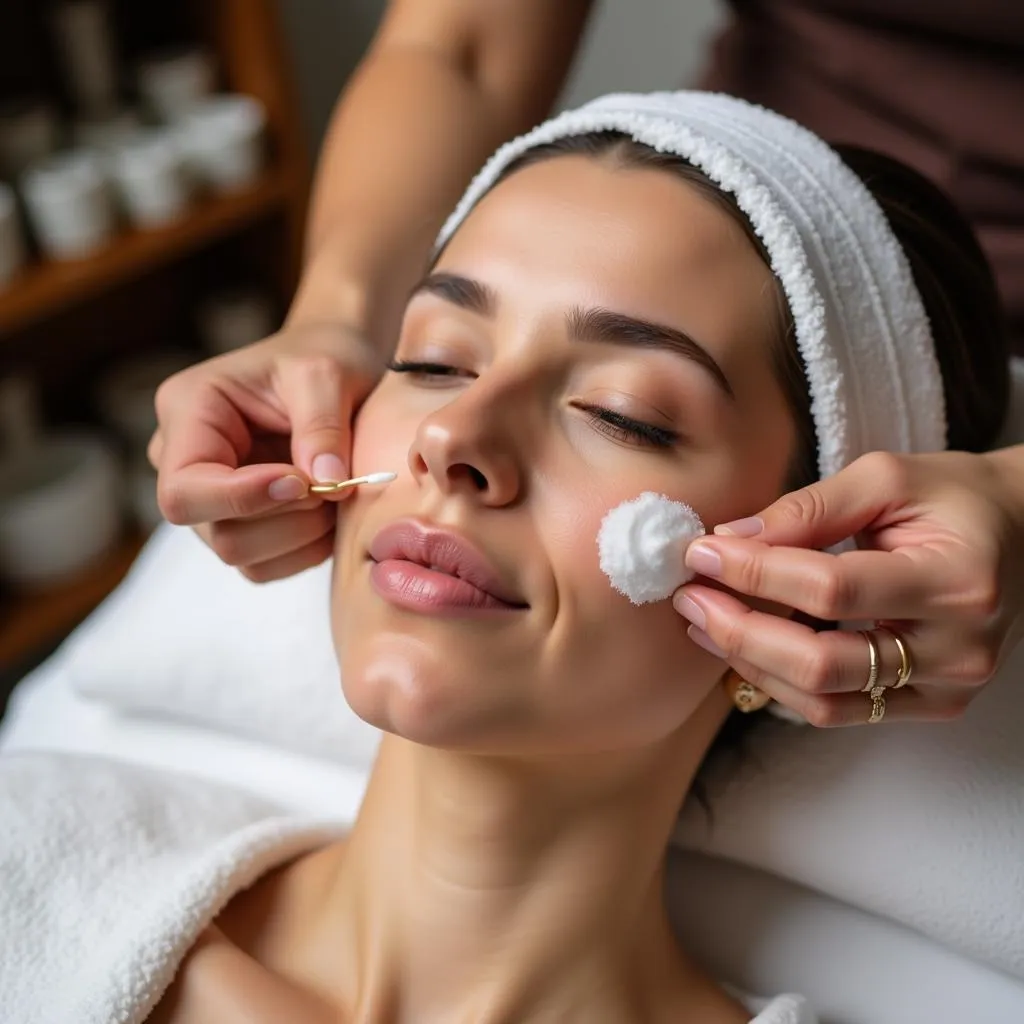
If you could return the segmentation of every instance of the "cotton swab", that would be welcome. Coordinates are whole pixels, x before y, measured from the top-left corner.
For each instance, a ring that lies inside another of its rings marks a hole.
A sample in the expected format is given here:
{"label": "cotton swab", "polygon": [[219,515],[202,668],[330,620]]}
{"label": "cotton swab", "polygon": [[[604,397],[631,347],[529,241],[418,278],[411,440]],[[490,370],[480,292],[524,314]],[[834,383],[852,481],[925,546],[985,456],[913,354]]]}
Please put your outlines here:
{"label": "cotton swab", "polygon": [[374,485],[390,483],[397,478],[397,473],[384,471],[373,473],[338,482],[330,481],[310,484],[309,493],[322,495],[333,494],[345,489],[361,485]]}

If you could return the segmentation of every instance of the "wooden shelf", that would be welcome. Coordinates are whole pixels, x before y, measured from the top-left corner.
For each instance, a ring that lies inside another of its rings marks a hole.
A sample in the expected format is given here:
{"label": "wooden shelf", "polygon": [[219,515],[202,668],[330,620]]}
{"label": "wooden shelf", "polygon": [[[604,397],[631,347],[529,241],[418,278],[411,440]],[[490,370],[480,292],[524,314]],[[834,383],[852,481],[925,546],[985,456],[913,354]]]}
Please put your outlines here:
{"label": "wooden shelf", "polygon": [[58,641],[97,606],[120,582],[127,572],[145,540],[138,533],[125,537],[99,564],[85,571],[79,578],[64,585],[34,594],[14,595],[0,618],[0,669],[13,666],[48,645]]}
{"label": "wooden shelf", "polygon": [[[49,408],[61,415],[96,383],[90,375],[127,353],[180,340],[161,330],[170,321],[153,310],[174,310],[194,292],[189,258],[251,225],[260,225],[233,253],[253,282],[286,303],[296,287],[302,262],[304,227],[309,185],[309,155],[301,129],[301,109],[278,13],[279,0],[194,0],[187,4],[168,1],[133,5],[137,40],[162,38],[163,26],[178,23],[178,8],[188,8],[189,37],[216,56],[220,89],[254,96],[266,110],[268,151],[273,155],[273,166],[253,188],[196,202],[178,222],[156,230],[125,230],[94,255],[77,261],[34,263],[0,289],[0,353],[37,382]],[[116,587],[134,560],[143,539],[128,536],[105,560],[68,585],[37,594],[0,594],[0,674],[57,642]],[[4,36],[2,50],[28,45]],[[22,0],[24,10],[40,6],[37,0]],[[175,19],[168,22],[167,9],[175,9]]]}
{"label": "wooden shelf", "polygon": [[94,295],[109,287],[132,279],[153,268],[169,262],[247,224],[286,202],[291,192],[291,184],[281,172],[271,172],[254,186],[231,194],[200,200],[178,221],[165,227],[147,230],[128,230],[113,238],[108,245],[91,256],[72,261],[44,262],[31,265],[0,290],[0,337],[53,314],[57,310]]}

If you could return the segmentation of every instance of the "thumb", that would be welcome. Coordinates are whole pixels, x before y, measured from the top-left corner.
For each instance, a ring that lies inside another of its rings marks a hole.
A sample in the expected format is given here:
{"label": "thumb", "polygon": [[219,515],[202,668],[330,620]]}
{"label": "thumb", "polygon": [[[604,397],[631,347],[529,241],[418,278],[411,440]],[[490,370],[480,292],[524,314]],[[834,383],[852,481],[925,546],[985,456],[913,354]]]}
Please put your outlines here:
{"label": "thumb", "polygon": [[864,530],[892,505],[895,494],[882,483],[893,474],[885,474],[873,455],[858,459],[834,475],[782,496],[755,516],[715,526],[716,535],[751,537],[772,545],[818,549],[828,548]]}
{"label": "thumb", "polygon": [[315,482],[335,482],[348,479],[351,453],[351,403],[348,399],[344,369],[340,363],[319,356],[312,359],[294,359],[279,368],[279,391],[284,402],[291,427],[291,451],[293,463]]}

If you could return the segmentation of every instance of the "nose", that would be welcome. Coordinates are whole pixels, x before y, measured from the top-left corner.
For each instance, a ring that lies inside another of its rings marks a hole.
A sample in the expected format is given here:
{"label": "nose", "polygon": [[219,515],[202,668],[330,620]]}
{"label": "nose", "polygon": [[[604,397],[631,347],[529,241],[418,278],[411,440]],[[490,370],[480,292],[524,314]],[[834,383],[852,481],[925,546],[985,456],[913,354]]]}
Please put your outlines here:
{"label": "nose", "polygon": [[[429,478],[443,494],[462,494],[489,506],[502,507],[513,503],[522,495],[523,473],[516,441],[508,427],[508,410],[503,409],[503,400],[494,394],[484,395],[482,386],[477,384],[421,421],[409,453],[409,465],[413,475],[422,481]],[[481,388],[479,397],[472,394],[475,388]]]}

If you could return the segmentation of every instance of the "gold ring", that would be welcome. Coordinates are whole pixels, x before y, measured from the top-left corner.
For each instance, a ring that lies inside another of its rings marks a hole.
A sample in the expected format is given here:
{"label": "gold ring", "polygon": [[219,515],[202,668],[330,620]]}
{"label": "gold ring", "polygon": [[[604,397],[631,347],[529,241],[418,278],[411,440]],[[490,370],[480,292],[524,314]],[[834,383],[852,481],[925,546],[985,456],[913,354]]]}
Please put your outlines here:
{"label": "gold ring", "polygon": [[876,688],[880,667],[880,651],[876,640],[871,631],[860,630],[860,634],[867,641],[869,653],[869,667],[867,681],[860,692],[871,692]]}
{"label": "gold ring", "polygon": [[888,633],[896,644],[900,657],[901,662],[896,681],[892,686],[893,690],[904,687],[908,682],[913,672],[913,663],[909,648],[904,639],[895,630],[886,626],[878,625],[875,629]]}
{"label": "gold ring", "polygon": [[886,712],[885,687],[877,686],[871,690],[869,695],[871,700],[871,711],[868,720],[868,724],[876,724],[882,721]]}

